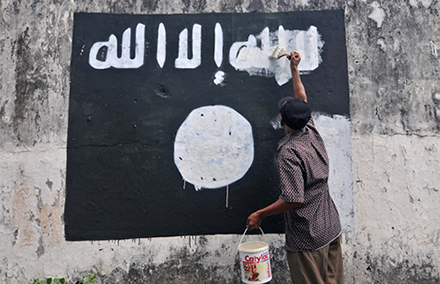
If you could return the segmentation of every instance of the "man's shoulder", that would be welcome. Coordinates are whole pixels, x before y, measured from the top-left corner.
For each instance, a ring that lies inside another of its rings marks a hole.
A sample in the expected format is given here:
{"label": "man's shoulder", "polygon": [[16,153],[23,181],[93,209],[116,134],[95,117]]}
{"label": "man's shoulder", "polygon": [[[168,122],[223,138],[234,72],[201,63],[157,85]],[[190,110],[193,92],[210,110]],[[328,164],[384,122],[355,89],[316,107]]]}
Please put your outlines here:
{"label": "man's shoulder", "polygon": [[313,118],[314,117],[311,117],[308,122],[306,126],[307,127],[311,127],[315,128],[315,122]]}

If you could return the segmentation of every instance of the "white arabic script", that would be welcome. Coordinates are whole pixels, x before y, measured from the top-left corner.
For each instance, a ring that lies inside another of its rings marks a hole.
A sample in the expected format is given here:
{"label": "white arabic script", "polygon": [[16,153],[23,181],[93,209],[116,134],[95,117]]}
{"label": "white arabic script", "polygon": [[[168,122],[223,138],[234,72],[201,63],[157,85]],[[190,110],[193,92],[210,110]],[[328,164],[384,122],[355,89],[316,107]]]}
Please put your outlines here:
{"label": "white arabic script", "polygon": [[[303,73],[308,73],[318,68],[322,61],[321,54],[324,43],[316,27],[312,26],[307,30],[286,30],[280,25],[277,31],[271,32],[266,26],[259,35],[249,34],[247,40],[232,43],[228,54],[229,64],[239,71],[245,71],[252,75],[270,77],[274,77],[279,85],[285,84],[291,77],[288,60],[283,59],[275,60],[268,57],[275,45],[283,46],[287,51],[297,51],[303,56],[298,69]],[[96,69],[106,69],[112,67],[120,69],[133,69],[141,67],[144,63],[145,35],[145,25],[139,23],[136,28],[134,59],[130,57],[131,49],[131,29],[127,27],[122,36],[121,53],[118,57],[118,39],[112,33],[107,41],[95,42],[91,48],[89,56],[89,64]],[[192,38],[189,40],[189,32],[187,28],[183,29],[179,34],[178,54],[174,61],[174,68],[179,69],[195,69],[202,64],[202,25],[195,23],[192,27]],[[160,22],[157,33],[157,48],[156,59],[159,67],[163,68],[166,63],[167,55],[167,35],[165,25]],[[222,67],[224,48],[223,30],[220,23],[216,23],[214,29],[214,46],[213,59],[218,68]],[[189,57],[191,47],[192,58]]]}
{"label": "white arabic script", "polygon": [[[139,23],[136,28],[135,54],[134,58],[130,58],[131,42],[131,28],[127,28],[124,32],[122,38],[122,49],[121,56],[118,58],[117,51],[118,43],[115,35],[110,35],[109,40],[101,42],[96,42],[91,48],[89,56],[89,64],[96,69],[106,69],[112,67],[122,69],[133,69],[141,67],[144,63],[145,35],[145,25]],[[99,52],[103,52],[100,57]],[[106,52],[103,48],[106,47]]]}

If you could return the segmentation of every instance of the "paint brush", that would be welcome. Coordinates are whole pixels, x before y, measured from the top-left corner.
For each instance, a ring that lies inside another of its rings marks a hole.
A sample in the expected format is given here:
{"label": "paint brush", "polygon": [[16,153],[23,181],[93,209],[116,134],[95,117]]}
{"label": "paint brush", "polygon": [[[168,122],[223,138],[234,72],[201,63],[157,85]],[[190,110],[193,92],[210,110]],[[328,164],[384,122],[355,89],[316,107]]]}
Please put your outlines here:
{"label": "paint brush", "polygon": [[287,57],[290,61],[290,53],[286,51],[284,47],[280,46],[275,46],[271,51],[269,55],[269,58],[274,59],[279,59],[284,56],[288,56]]}

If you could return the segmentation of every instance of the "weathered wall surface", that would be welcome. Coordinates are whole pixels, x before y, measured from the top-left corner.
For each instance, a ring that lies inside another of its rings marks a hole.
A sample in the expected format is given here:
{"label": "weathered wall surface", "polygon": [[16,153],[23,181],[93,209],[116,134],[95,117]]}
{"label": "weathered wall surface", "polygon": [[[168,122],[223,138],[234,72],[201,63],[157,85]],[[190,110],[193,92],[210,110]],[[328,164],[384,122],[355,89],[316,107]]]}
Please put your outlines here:
{"label": "weathered wall surface", "polygon": [[[440,283],[440,226],[437,220],[440,183],[440,96],[439,69],[440,35],[437,30],[440,25],[440,2],[427,0],[389,1],[307,1],[136,1],[22,1],[2,0],[0,4],[0,240],[0,283],[29,283],[33,277],[63,276],[73,279],[88,273],[96,274],[102,283],[240,283],[236,247],[240,236],[210,236],[142,239],[113,242],[68,242],[64,240],[64,220],[66,145],[71,40],[74,12],[92,12],[150,14],[232,12],[275,12],[305,10],[345,9],[351,108],[354,191],[356,224],[353,232],[344,235],[344,252],[347,283]],[[284,236],[270,235],[269,239],[274,249],[274,283],[289,283],[282,247]]]}

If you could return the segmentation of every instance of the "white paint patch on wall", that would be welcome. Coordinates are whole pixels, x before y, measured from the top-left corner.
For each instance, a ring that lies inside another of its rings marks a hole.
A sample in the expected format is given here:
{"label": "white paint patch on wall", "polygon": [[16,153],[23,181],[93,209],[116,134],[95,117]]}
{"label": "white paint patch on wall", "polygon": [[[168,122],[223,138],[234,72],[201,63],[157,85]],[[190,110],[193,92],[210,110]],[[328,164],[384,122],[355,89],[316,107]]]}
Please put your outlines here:
{"label": "white paint patch on wall", "polygon": [[[353,184],[352,161],[351,130],[351,123],[347,117],[338,115],[330,116],[318,113],[312,114],[316,126],[324,141],[330,161],[329,184],[330,192],[333,199],[338,208],[341,220],[342,227],[344,232],[354,232],[355,226],[354,211]],[[282,129],[277,115],[269,122],[274,129]]]}
{"label": "white paint patch on wall", "polygon": [[370,4],[370,5],[373,9],[373,10],[368,17],[369,18],[373,20],[377,23],[377,27],[380,28],[386,16],[386,15],[385,11],[381,8],[380,4],[376,1],[375,1]]}
{"label": "white paint patch on wall", "polygon": [[[229,60],[231,65],[240,71],[247,71],[250,75],[255,76],[274,77],[279,85],[283,85],[289,81],[291,77],[289,62],[286,58],[278,59],[270,59],[269,55],[274,46],[278,45],[282,46],[288,51],[296,51],[300,53],[302,57],[299,67],[300,73],[308,73],[318,68],[322,61],[321,54],[324,43],[316,27],[312,25],[307,31],[299,30],[285,30],[283,26],[279,26],[278,30],[271,33],[267,27],[258,36],[249,35],[248,41],[236,42],[231,46],[229,54]],[[258,39],[261,43],[261,47],[257,46]]]}
{"label": "white paint patch on wall", "polygon": [[254,149],[252,128],[249,122],[241,115],[233,109],[222,105],[217,105],[213,106],[207,106],[198,108],[192,111],[180,127],[176,135],[174,147],[174,161],[184,180],[193,184],[196,190],[201,190],[202,188],[213,189],[227,186],[243,177],[251,166],[254,156]]}
{"label": "white paint patch on wall", "polygon": [[309,0],[299,0],[298,3],[300,5],[305,6],[309,5]]}
{"label": "white paint patch on wall", "polygon": [[355,228],[353,186],[352,157],[351,132],[351,123],[347,117],[338,115],[330,116],[314,113],[313,116],[316,126],[324,141],[328,154],[330,163],[329,174],[329,186],[331,195],[338,208],[341,220],[342,227],[344,232],[354,232]]}

